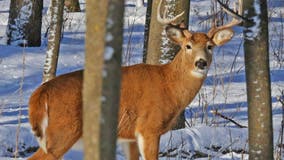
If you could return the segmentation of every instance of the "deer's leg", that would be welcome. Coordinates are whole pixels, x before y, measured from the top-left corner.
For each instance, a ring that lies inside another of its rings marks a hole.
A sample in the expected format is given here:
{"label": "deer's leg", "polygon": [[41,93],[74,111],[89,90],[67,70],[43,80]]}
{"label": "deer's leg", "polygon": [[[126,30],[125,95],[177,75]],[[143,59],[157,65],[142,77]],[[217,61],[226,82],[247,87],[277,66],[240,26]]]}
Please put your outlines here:
{"label": "deer's leg", "polygon": [[[40,147],[37,151],[37,152],[32,155],[28,160],[61,160],[61,159],[63,156],[81,136],[81,134],[80,132],[74,133],[74,135],[62,132],[58,133],[53,133],[56,135],[49,134],[47,135],[51,135],[47,138],[47,152],[49,153],[45,153]],[[58,138],[63,138],[59,140],[58,139]]]}
{"label": "deer's leg", "polygon": [[130,160],[139,160],[139,150],[136,142],[131,142],[129,143],[130,149]]}
{"label": "deer's leg", "polygon": [[121,143],[121,145],[125,154],[126,159],[129,160],[139,160],[139,152],[138,147],[136,142],[125,142]]}
{"label": "deer's leg", "polygon": [[136,133],[137,141],[140,153],[143,159],[144,160],[158,160],[159,146],[160,136],[153,134],[146,134]]}
{"label": "deer's leg", "polygon": [[40,149],[28,160],[60,160],[63,156],[73,145],[81,137],[82,133],[82,122],[80,118],[76,119],[65,119],[67,120],[63,121],[60,119],[58,120],[54,118],[50,117],[49,122],[44,135],[46,136],[46,147],[47,153],[46,153],[41,149]]}
{"label": "deer's leg", "polygon": [[48,152],[53,154],[58,159],[62,158],[65,153],[75,144],[82,135],[82,123],[77,121],[69,121],[65,126],[59,125],[61,126],[57,126],[56,123],[52,123],[55,125],[49,128],[53,128],[49,130],[48,128],[47,133],[47,148]]}

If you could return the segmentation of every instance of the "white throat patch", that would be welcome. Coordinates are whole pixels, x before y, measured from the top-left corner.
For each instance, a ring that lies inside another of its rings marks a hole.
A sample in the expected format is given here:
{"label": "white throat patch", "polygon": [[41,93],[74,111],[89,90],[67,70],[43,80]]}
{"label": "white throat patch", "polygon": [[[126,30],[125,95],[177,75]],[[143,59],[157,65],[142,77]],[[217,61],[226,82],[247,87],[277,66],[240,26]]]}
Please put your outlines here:
{"label": "white throat patch", "polygon": [[206,77],[208,70],[209,69],[199,70],[201,69],[196,69],[192,71],[191,72],[192,76],[196,77],[197,78],[202,78]]}

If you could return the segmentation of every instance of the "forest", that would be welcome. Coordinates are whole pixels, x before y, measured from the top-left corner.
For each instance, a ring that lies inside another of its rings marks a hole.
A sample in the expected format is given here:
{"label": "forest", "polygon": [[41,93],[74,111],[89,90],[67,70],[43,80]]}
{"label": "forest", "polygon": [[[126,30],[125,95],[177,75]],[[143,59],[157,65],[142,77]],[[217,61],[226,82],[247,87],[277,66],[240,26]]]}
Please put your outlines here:
{"label": "forest", "polygon": [[284,160],[284,0],[126,0],[122,1],[116,0],[97,1],[93,0],[0,0],[0,160],[20,159],[25,160],[45,159],[50,160],[62,159],[67,160],[140,160],[186,160],[190,159],[203,160],[273,160]]}

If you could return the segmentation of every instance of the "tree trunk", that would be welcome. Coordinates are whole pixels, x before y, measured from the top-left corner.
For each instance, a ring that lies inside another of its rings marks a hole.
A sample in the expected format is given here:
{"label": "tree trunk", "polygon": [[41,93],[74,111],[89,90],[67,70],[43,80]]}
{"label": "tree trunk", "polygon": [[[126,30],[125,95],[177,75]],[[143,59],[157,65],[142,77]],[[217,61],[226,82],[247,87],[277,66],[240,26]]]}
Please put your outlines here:
{"label": "tree trunk", "polygon": [[144,6],[144,0],[136,0],[136,7],[140,7]]}
{"label": "tree trunk", "polygon": [[145,23],[144,36],[144,40],[143,55],[143,63],[146,63],[147,57],[148,45],[150,30],[151,17],[152,9],[152,2],[153,4],[152,0],[147,0],[147,5],[146,16]]}
{"label": "tree trunk", "polygon": [[[178,14],[184,11],[185,12],[183,16],[178,19],[177,22],[184,22],[186,28],[188,28],[189,16],[190,4],[190,0],[178,0],[180,1],[174,0],[176,1],[172,1],[169,5],[170,6],[169,11],[170,11],[168,14],[173,16]],[[179,51],[180,47],[170,41],[166,35],[165,31],[163,31],[162,36],[162,41],[165,43],[161,44],[162,49],[162,53],[160,56],[160,62],[163,63],[167,63],[173,60],[178,51]]]}
{"label": "tree trunk", "polygon": [[51,3],[50,11],[51,17],[50,26],[48,34],[48,44],[47,48],[45,64],[44,65],[43,78],[43,82],[45,82],[55,77],[56,75],[57,65],[59,53],[61,36],[61,32],[63,20],[63,18],[64,0],[52,0]]}
{"label": "tree trunk", "polygon": [[102,84],[102,75],[101,75],[103,68],[103,57],[105,42],[105,24],[107,17],[107,13],[108,1],[102,1],[98,4],[98,0],[86,0],[86,42],[85,46],[86,48],[84,77],[83,92],[83,129],[84,151],[84,160],[100,160],[100,133],[101,111]]}
{"label": "tree trunk", "polygon": [[267,1],[255,0],[248,0],[244,2],[244,11],[245,15],[250,21],[245,22],[244,36],[245,40],[244,42],[245,60],[246,73],[247,91],[248,107],[249,129],[249,160],[264,160],[273,159],[273,137],[272,118],[271,93],[270,82],[269,59],[268,36],[268,28],[267,5]]}
{"label": "tree trunk", "polygon": [[7,44],[9,45],[28,46],[40,46],[41,44],[41,31],[42,17],[43,1],[41,0],[36,1],[28,0],[12,0],[10,3],[9,20],[6,34],[7,36]]}
{"label": "tree trunk", "polygon": [[[86,45],[86,63],[84,75],[83,100],[84,107],[83,118],[84,123],[83,130],[83,134],[85,153],[85,160],[114,160],[116,151],[116,135],[119,104],[120,82],[121,61],[123,22],[120,20],[123,19],[124,3],[119,0],[99,1],[87,0],[86,10],[87,16]],[[106,62],[102,62],[104,58]]]}
{"label": "tree trunk", "polygon": [[[150,64],[158,64],[162,61],[168,62],[173,59],[179,48],[177,45],[171,43],[166,36],[165,32],[164,31],[164,26],[161,25],[157,20],[157,7],[159,3],[159,0],[155,1],[149,0],[148,2],[145,27],[143,57],[143,62]],[[166,5],[169,6],[169,12],[167,16],[168,17],[170,17],[178,14],[182,12],[183,11],[185,12],[183,16],[178,19],[177,22],[184,22],[186,26],[188,25],[189,15],[190,1],[188,0],[183,0],[179,1],[171,0],[168,5],[166,2],[162,2],[161,8],[162,12],[163,12]]]}
{"label": "tree trunk", "polygon": [[102,119],[104,119],[104,123],[101,123],[100,137],[101,153],[101,160],[116,160],[116,149],[117,129],[118,117],[120,93],[121,62],[123,39],[123,28],[124,6],[124,2],[121,0],[109,0],[108,14],[106,27],[106,43],[104,57],[105,61],[103,71],[103,86],[102,95],[103,99],[102,103],[101,114]]}
{"label": "tree trunk", "polygon": [[[157,21],[157,9],[159,2],[159,0],[153,1],[154,0],[150,0],[148,1],[147,16],[151,16],[150,17],[146,17],[145,35],[144,45],[145,43],[144,50],[144,57],[145,63],[152,64],[159,64],[159,63],[161,52],[160,45],[161,47],[161,34],[163,30],[163,26]],[[162,4],[161,8],[164,8],[165,3],[162,3]],[[146,32],[147,30],[147,34]]]}
{"label": "tree trunk", "polygon": [[71,12],[80,12],[81,11],[80,6],[79,0],[65,0],[65,6],[66,6],[68,11]]}

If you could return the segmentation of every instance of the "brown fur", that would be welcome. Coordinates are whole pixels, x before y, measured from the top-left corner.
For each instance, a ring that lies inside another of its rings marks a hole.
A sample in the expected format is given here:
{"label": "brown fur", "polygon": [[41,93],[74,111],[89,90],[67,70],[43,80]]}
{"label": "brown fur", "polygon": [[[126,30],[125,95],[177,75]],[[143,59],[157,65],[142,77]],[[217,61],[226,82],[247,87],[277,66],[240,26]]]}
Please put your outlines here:
{"label": "brown fur", "polygon": [[[170,32],[177,32],[181,34],[174,34],[173,40],[179,43],[181,49],[175,58],[171,63],[163,65],[155,65],[139,64],[122,68],[122,74],[120,106],[118,125],[118,136],[119,138],[136,140],[137,136],[142,135],[144,148],[139,147],[146,160],[154,160],[158,159],[159,143],[160,136],[171,129],[180,113],[193,99],[199,90],[206,76],[201,78],[193,76],[191,72],[195,67],[195,57],[202,55],[208,62],[208,68],[212,59],[212,55],[206,50],[206,42],[211,41],[205,33],[190,33],[192,40],[181,32],[177,29]],[[83,70],[62,75],[45,83],[38,88],[32,95],[30,99],[29,108],[30,123],[37,136],[41,137],[43,135],[41,125],[44,114],[48,114],[48,126],[46,131],[47,139],[47,154],[40,149],[28,160],[34,160],[59,159],[78,139],[82,134],[82,96]],[[138,159],[138,154],[133,154],[138,149],[132,148],[133,153],[131,157],[131,160]],[[192,43],[192,50],[188,51],[185,49],[188,43]],[[48,110],[45,109],[45,103],[48,103]],[[131,141],[133,147],[135,147]]]}
{"label": "brown fur", "polygon": [[[32,95],[30,99],[29,106],[29,114],[31,126],[35,133],[40,133],[38,138],[43,138],[41,131],[42,130],[41,125],[42,120],[44,117],[44,113],[46,113],[45,104],[46,102],[48,105],[48,126],[46,131],[47,139],[47,151],[51,154],[58,159],[73,145],[82,134],[82,100],[81,95],[82,85],[82,81],[83,71],[77,71],[68,74],[62,75],[48,82],[41,85]],[[38,155],[42,155],[40,159],[44,160],[51,155],[42,153],[42,150],[40,150],[33,156],[38,158]],[[37,158],[30,158],[33,159],[39,159]]]}

